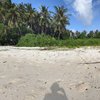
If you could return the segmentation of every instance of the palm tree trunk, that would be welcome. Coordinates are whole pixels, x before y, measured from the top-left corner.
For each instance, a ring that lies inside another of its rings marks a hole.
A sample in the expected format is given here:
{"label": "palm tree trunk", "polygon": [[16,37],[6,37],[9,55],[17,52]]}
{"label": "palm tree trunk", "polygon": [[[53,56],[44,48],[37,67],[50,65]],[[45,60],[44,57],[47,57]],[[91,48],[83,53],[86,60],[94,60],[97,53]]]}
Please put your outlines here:
{"label": "palm tree trunk", "polygon": [[59,28],[58,39],[59,41],[61,33],[60,26]]}

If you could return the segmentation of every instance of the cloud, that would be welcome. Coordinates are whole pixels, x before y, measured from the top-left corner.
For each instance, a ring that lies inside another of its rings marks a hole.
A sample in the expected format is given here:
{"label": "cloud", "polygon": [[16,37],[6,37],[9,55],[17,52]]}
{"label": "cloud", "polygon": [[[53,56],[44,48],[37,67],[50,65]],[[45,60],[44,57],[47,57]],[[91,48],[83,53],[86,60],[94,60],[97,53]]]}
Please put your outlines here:
{"label": "cloud", "polygon": [[98,5],[96,4],[100,3],[100,0],[64,0],[68,8],[69,7],[72,9],[72,8],[74,9],[70,11],[72,12],[70,13],[74,13],[71,15],[74,15],[78,17],[79,20],[80,18],[82,22],[87,25],[91,25],[93,18],[93,9],[94,5]]}
{"label": "cloud", "polygon": [[92,1],[93,0],[76,0],[73,2],[73,6],[75,10],[77,13],[77,14],[79,17],[85,24],[90,25],[92,22],[93,17],[93,13],[92,6],[93,8]]}

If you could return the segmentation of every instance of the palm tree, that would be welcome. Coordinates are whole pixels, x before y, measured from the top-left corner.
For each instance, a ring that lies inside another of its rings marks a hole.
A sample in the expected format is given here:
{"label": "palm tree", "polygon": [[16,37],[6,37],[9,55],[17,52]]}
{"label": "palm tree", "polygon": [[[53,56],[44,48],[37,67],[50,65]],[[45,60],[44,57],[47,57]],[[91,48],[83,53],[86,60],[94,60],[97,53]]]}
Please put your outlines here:
{"label": "palm tree", "polygon": [[10,10],[10,4],[7,2],[0,2],[0,22],[4,25],[3,32],[4,34],[7,33],[8,27],[8,22],[7,18],[8,10],[7,11],[8,7]]}
{"label": "palm tree", "polygon": [[5,3],[6,2],[11,3],[11,0],[0,0],[0,2]]}
{"label": "palm tree", "polygon": [[0,2],[0,22],[4,23],[5,19],[6,19],[5,16],[6,9],[2,6],[4,6],[4,4]]}
{"label": "palm tree", "polygon": [[18,27],[18,23],[19,21],[20,15],[18,11],[17,6],[13,4],[11,8],[10,8],[8,13],[7,14],[8,26],[12,27],[10,28],[17,27]]}
{"label": "palm tree", "polygon": [[27,17],[26,19],[26,8],[24,4],[22,3],[18,5],[17,6],[18,11],[20,15],[20,17],[22,22],[26,21]]}
{"label": "palm tree", "polygon": [[58,39],[62,36],[60,35],[64,33],[66,29],[66,25],[69,25],[69,16],[67,8],[64,8],[64,6],[59,7],[61,6],[55,6],[55,12],[53,21],[54,25],[54,30],[57,35],[58,35]]}
{"label": "palm tree", "polygon": [[7,0],[7,2],[11,4],[13,2],[11,0]]}
{"label": "palm tree", "polygon": [[36,8],[32,8],[31,4],[27,4],[25,5],[26,7],[26,12],[27,24],[34,32],[35,25],[36,23],[35,24],[36,20],[36,17],[37,13],[35,9]]}
{"label": "palm tree", "polygon": [[41,32],[42,34],[45,33],[46,35],[47,30],[45,30],[49,27],[50,23],[50,10],[49,12],[48,7],[42,6],[41,5],[40,12],[40,19],[39,24],[41,28]]}

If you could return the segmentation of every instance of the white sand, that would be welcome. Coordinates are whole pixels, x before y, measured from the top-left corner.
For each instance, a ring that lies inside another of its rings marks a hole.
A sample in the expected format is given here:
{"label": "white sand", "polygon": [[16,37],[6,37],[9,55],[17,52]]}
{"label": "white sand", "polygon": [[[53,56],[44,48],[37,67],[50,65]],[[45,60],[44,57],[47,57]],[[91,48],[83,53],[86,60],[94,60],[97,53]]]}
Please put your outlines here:
{"label": "white sand", "polygon": [[[58,95],[60,100],[61,94],[62,96],[65,90],[66,100],[68,100],[100,100],[100,48],[89,47],[87,48],[82,48],[67,50],[37,50],[40,48],[27,48],[7,47],[0,47],[0,100],[54,100],[53,97],[54,96]],[[52,96],[54,89],[57,89],[57,93],[56,93]],[[56,81],[56,83],[60,86],[58,88],[54,85]],[[62,100],[65,100],[65,99],[62,98]],[[52,87],[53,86],[53,90]]]}

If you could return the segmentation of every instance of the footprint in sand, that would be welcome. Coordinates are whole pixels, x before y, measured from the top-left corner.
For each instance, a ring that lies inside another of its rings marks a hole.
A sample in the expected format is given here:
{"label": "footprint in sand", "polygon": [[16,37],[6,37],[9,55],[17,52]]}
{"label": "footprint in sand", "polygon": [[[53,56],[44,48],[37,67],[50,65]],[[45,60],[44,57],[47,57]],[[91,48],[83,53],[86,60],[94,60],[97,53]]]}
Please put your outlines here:
{"label": "footprint in sand", "polygon": [[11,84],[16,84],[20,82],[22,80],[19,78],[17,78],[12,80],[8,83]]}
{"label": "footprint in sand", "polygon": [[43,80],[37,80],[37,83],[38,87],[37,87],[40,91],[44,91],[46,88],[47,81]]}
{"label": "footprint in sand", "polygon": [[83,82],[78,84],[74,87],[80,92],[84,92],[88,90],[89,89],[89,85],[90,84],[86,83]]}

